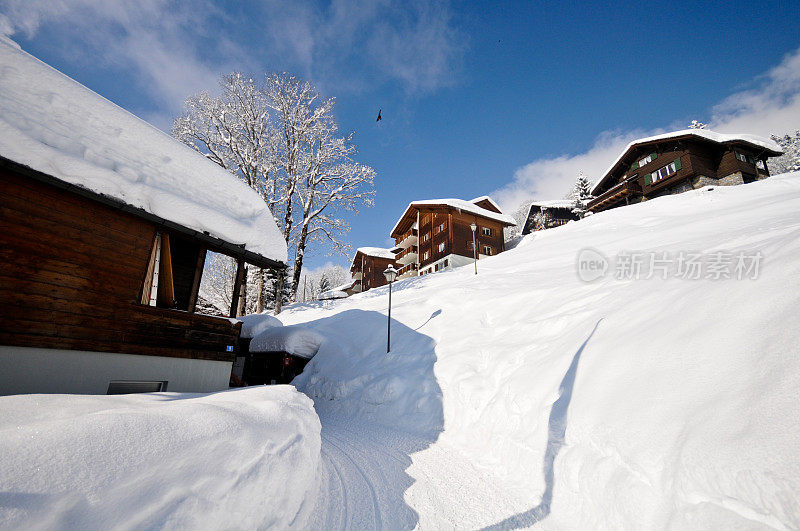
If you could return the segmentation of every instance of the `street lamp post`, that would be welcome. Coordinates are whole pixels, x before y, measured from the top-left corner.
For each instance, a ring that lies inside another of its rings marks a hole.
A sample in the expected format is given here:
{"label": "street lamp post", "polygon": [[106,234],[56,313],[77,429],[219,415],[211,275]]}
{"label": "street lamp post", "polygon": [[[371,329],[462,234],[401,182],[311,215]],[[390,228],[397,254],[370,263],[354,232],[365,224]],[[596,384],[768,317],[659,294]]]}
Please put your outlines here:
{"label": "street lamp post", "polygon": [[477,257],[476,236],[476,232],[477,226],[474,222],[470,225],[471,231],[472,229],[473,243],[473,253],[474,261],[475,273],[477,276]]}
{"label": "street lamp post", "polygon": [[386,270],[383,273],[389,285],[389,304],[388,309],[387,332],[387,353],[391,352],[390,351],[390,343],[391,321],[391,304],[392,284],[396,279],[398,271],[390,264]]}

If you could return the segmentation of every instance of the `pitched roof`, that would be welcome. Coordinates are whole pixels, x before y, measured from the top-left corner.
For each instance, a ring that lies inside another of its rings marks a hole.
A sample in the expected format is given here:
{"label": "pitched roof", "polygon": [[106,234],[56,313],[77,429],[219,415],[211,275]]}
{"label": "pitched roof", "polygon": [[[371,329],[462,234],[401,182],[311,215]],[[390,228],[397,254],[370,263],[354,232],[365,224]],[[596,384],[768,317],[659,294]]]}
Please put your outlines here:
{"label": "pitched roof", "polygon": [[395,254],[390,249],[375,247],[360,247],[356,249],[354,257],[361,253],[367,256],[382,258],[393,259],[395,258]]}
{"label": "pitched roof", "polygon": [[162,219],[238,246],[261,257],[285,263],[287,259],[286,245],[272,216],[260,196],[237,178],[190,148],[25,52],[9,39],[0,37],[0,157],[55,179],[141,210]]}
{"label": "pitched roof", "polygon": [[773,141],[756,135],[744,134],[731,134],[719,133],[704,129],[686,129],[634,140],[628,144],[628,145],[606,171],[592,189],[592,194],[596,194],[604,180],[615,168],[633,147],[640,145],[656,142],[692,136],[702,140],[706,140],[718,143],[724,143],[741,142],[770,152],[772,156],[777,156],[783,153],[782,149]]}
{"label": "pitched roof", "polygon": [[408,206],[391,231],[390,235],[394,237],[395,233],[408,212],[414,207],[429,206],[445,206],[453,208],[459,211],[468,213],[497,221],[505,225],[515,225],[516,223],[512,217],[504,214],[494,212],[478,206],[472,201],[479,201],[487,199],[493,203],[487,196],[483,196],[471,201],[451,198],[413,201]]}

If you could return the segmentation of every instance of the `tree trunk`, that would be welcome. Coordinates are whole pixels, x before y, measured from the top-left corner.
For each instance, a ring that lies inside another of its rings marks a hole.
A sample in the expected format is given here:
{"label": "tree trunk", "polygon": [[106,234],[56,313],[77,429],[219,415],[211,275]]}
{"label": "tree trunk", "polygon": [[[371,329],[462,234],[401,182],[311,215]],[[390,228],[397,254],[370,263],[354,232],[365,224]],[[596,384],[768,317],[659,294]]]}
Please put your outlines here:
{"label": "tree trunk", "polygon": [[302,228],[300,236],[298,240],[293,273],[291,297],[295,300],[297,290],[299,286],[299,281],[303,263],[305,245],[308,234],[308,226],[306,223]]}
{"label": "tree trunk", "polygon": [[258,288],[256,304],[256,313],[263,313],[264,286],[264,269],[259,267],[258,272]]}
{"label": "tree trunk", "polygon": [[285,274],[284,270],[280,269],[276,270],[277,274],[277,279],[275,283],[275,303],[274,314],[276,315],[280,313],[282,309],[282,294],[284,286],[284,282]]}

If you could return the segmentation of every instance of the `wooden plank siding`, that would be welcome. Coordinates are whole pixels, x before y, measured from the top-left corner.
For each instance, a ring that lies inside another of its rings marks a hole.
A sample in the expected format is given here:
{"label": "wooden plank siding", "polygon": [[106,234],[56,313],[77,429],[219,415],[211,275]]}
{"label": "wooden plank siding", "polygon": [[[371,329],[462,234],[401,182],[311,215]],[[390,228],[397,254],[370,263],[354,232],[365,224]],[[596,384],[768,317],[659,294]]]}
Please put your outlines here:
{"label": "wooden plank siding", "polygon": [[[503,225],[499,222],[484,217],[455,210],[447,207],[429,207],[420,209],[419,253],[420,268],[427,266],[451,254],[473,258],[472,241],[472,232],[470,225],[474,222],[478,227],[476,231],[476,242],[479,254],[482,254],[482,245],[489,245],[492,249],[492,254],[497,254],[504,251]],[[493,235],[487,236],[482,234],[482,227],[490,228]],[[428,241],[423,242],[424,234],[430,234]],[[445,229],[439,232],[439,225],[445,223]],[[444,250],[440,252],[438,246],[444,242]],[[424,258],[426,250],[429,254],[427,259]]]}
{"label": "wooden plank siding", "polygon": [[[224,319],[164,308],[141,305],[142,291],[157,229],[162,230],[153,223],[105,204],[17,173],[7,168],[0,168],[0,337],[0,345],[136,354],[224,361],[232,361],[235,353],[226,351],[229,345],[236,345],[240,326]],[[175,276],[175,297],[188,307],[198,265],[198,254],[194,252],[190,260],[173,262]],[[172,237],[172,246],[178,249],[198,244],[183,236]]]}

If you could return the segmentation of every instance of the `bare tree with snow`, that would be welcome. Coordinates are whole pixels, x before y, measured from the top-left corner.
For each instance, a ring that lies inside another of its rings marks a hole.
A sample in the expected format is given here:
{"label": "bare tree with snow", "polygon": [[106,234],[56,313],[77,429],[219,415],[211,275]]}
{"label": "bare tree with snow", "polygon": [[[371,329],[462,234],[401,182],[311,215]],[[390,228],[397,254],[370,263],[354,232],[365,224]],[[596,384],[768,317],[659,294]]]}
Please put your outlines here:
{"label": "bare tree with snow", "polygon": [[708,125],[697,120],[692,120],[690,124],[688,126],[689,129],[705,129]]}
{"label": "bare tree with snow", "polygon": [[341,211],[356,211],[360,205],[373,205],[375,169],[353,160],[357,150],[352,141],[353,133],[340,137],[337,122],[333,113],[335,102],[334,98],[322,99],[311,83],[286,74],[268,76],[266,92],[270,108],[274,110],[280,139],[276,153],[276,166],[282,174],[290,199],[283,204],[283,227],[285,240],[295,249],[291,295],[296,297],[306,249],[310,242],[326,241],[345,253],[347,248],[340,236],[349,228],[338,215]]}

